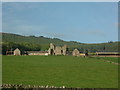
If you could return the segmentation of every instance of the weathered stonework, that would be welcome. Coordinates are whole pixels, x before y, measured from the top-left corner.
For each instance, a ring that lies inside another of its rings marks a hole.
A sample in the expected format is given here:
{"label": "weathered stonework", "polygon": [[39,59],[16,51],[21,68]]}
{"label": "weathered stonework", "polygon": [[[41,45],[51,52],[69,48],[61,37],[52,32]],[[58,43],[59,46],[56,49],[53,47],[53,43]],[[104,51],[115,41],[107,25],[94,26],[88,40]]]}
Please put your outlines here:
{"label": "weathered stonework", "polygon": [[21,55],[21,52],[18,48],[14,50],[14,55]]}
{"label": "weathered stonework", "polygon": [[67,49],[66,51],[67,46],[65,44],[62,48],[63,51],[63,55],[66,55]]}
{"label": "weathered stonework", "polygon": [[55,55],[61,55],[62,53],[62,48],[58,46],[56,46],[55,49]]}
{"label": "weathered stonework", "polygon": [[55,44],[50,43],[50,46],[48,50],[49,55],[66,55],[66,47],[68,46],[64,45],[63,47],[57,46],[53,45]]}
{"label": "weathered stonework", "polygon": [[80,56],[80,53],[78,49],[74,49],[72,53],[73,56]]}

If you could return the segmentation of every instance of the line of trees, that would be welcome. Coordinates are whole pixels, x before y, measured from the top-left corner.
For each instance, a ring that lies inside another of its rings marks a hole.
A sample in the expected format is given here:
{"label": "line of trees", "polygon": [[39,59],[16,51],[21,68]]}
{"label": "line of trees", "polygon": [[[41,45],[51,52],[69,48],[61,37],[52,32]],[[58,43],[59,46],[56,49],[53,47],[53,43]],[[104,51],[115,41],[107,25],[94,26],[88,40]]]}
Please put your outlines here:
{"label": "line of trees", "polygon": [[109,41],[105,43],[93,44],[88,44],[72,41],[65,41],[55,38],[47,38],[42,36],[38,37],[34,36],[25,36],[13,34],[7,33],[0,33],[1,36],[2,34],[2,42],[0,44],[2,48],[2,53],[5,54],[7,50],[11,50],[11,49],[13,50],[17,48],[19,48],[22,52],[25,51],[43,51],[48,50],[50,42],[51,43],[52,43],[56,45],[57,46],[61,45],[59,46],[67,45],[69,50],[69,51],[73,51],[73,49],[77,48],[78,50],[79,48],[80,52],[85,52],[85,50],[88,50],[88,52],[93,53],[99,51],[108,51],[113,52],[118,51],[118,47],[120,47],[120,42],[115,42]]}
{"label": "line of trees", "polygon": [[[12,51],[16,49],[17,48],[19,48],[22,52],[23,54],[24,52],[25,51],[44,51],[48,50],[49,46],[49,44],[39,44],[29,43],[25,42],[27,43],[22,43],[8,42],[3,42],[1,43],[2,49],[2,54],[5,55],[6,53],[6,51]],[[91,44],[93,45],[84,44],[76,45],[72,44],[74,45],[69,45],[68,43],[67,47],[68,45],[68,50],[71,51],[72,51],[76,48],[79,49],[80,52],[85,52],[86,50],[90,53],[94,53],[98,51],[105,51],[103,52],[108,51],[113,52],[118,51],[118,45],[120,44],[116,43],[112,44],[113,43],[107,43],[103,44]]]}
{"label": "line of trees", "polygon": [[2,42],[2,54],[5,55],[6,53],[6,51],[12,51],[16,49],[17,48],[19,48],[20,49],[23,54],[24,52],[25,51],[39,51],[46,50],[47,49],[46,44],[44,47],[39,44],[27,43],[20,43],[6,42]]}

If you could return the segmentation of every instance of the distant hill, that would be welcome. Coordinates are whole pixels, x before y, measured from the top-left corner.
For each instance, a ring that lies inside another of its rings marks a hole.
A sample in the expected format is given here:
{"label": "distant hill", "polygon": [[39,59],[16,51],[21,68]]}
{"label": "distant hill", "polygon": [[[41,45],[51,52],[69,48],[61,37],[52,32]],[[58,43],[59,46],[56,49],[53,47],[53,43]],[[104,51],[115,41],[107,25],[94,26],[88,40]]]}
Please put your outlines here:
{"label": "distant hill", "polygon": [[55,43],[57,45],[70,44],[81,44],[79,42],[71,41],[70,42],[64,41],[60,39],[56,38],[49,38],[42,36],[37,37],[35,36],[24,36],[10,33],[2,33],[2,36],[3,42],[10,42],[23,43],[25,42],[39,44],[44,44]]}
{"label": "distant hill", "polygon": [[[11,47],[14,48],[12,47],[16,48],[16,47],[17,46],[21,47],[24,51],[23,47],[26,48],[26,46],[29,51],[31,47],[31,50],[37,50],[39,47],[39,50],[47,50],[49,46],[50,43],[52,43],[56,45],[64,45],[66,44],[68,46],[69,50],[74,50],[72,49],[77,48],[82,52],[86,50],[90,51],[88,52],[104,51],[118,51],[118,43],[120,42],[109,42],[105,43],[93,44],[87,44],[74,41],[64,41],[60,39],[56,38],[49,38],[42,36],[37,37],[35,36],[25,36],[9,33],[0,33],[1,36],[2,34],[2,43],[5,49],[8,47],[9,50]],[[14,46],[12,46],[10,47],[11,42],[13,45],[14,43]],[[15,46],[15,43],[17,45]],[[37,49],[34,48],[36,47]]]}

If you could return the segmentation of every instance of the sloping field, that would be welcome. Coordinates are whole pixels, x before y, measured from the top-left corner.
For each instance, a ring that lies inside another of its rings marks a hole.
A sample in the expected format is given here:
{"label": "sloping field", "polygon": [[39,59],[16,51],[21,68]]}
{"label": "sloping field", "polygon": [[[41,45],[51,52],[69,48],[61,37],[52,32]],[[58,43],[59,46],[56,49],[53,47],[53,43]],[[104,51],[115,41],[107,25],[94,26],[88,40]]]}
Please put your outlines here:
{"label": "sloping field", "polygon": [[81,57],[63,56],[3,56],[3,83],[9,84],[13,84],[38,85],[60,86],[72,87],[89,88],[117,88],[118,86],[118,65],[106,62],[101,58],[93,57],[85,57],[87,58]]}

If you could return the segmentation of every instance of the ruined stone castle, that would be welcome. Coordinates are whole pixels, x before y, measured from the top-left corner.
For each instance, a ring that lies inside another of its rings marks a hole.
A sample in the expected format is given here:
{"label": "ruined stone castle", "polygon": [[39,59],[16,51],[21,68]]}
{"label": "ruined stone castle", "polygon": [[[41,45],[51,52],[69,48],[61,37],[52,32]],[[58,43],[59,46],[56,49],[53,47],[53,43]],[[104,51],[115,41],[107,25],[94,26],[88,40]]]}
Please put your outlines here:
{"label": "ruined stone castle", "polygon": [[66,50],[67,46],[65,45],[61,47],[59,46],[55,46],[54,44],[50,43],[50,46],[48,50],[48,54],[51,55],[66,55],[67,50],[66,52]]}

